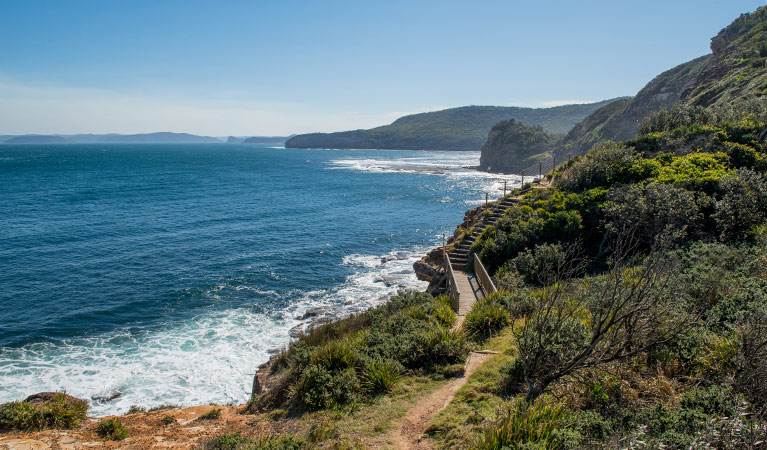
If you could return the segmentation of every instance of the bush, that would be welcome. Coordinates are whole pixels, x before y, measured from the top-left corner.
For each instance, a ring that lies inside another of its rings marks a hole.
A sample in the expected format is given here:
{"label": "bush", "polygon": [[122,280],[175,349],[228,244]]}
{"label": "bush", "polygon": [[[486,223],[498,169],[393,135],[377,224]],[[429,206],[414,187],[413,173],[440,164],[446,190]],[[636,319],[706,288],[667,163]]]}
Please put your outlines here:
{"label": "bush", "polygon": [[100,421],[97,427],[97,431],[99,435],[108,440],[120,441],[126,439],[129,435],[128,431],[120,421],[115,418],[111,419]]}
{"label": "bush", "polygon": [[744,239],[748,230],[764,223],[767,218],[764,213],[767,209],[767,176],[750,170],[740,170],[733,176],[727,177],[722,181],[721,188],[723,194],[716,204],[716,211],[713,216],[717,223],[721,239],[727,241]]}
{"label": "bush", "polygon": [[532,249],[528,249],[520,253],[508,263],[509,267],[515,269],[523,278],[527,283],[532,284],[547,285],[552,283],[556,278],[559,269],[565,262],[567,256],[561,244],[539,244]]}
{"label": "bush", "polygon": [[645,118],[639,126],[639,135],[654,133],[668,132],[679,128],[694,125],[714,125],[717,121],[717,119],[710,109],[698,106],[688,106],[680,103],[669,109],[661,109],[651,114]]}
{"label": "bush", "polygon": [[430,332],[427,337],[427,359],[429,364],[433,366],[440,366],[460,363],[464,362],[469,351],[469,345],[462,330],[451,330],[440,328]]}
{"label": "bush", "polygon": [[650,246],[660,234],[675,231],[684,231],[694,236],[702,231],[704,219],[701,209],[700,201],[693,192],[676,186],[657,183],[651,183],[644,186],[635,186],[613,189],[609,195],[609,202],[605,207],[605,215],[609,224],[608,228],[614,231],[619,231],[629,229],[636,229],[643,244]]}
{"label": "bush", "polygon": [[510,324],[511,320],[510,315],[507,309],[497,303],[483,299],[475,303],[466,315],[463,327],[469,335],[481,338],[485,338],[490,337]]}
{"label": "bush", "polygon": [[204,414],[199,417],[200,420],[217,420],[221,418],[222,414],[222,410],[219,408],[215,408],[211,410]]}
{"label": "bush", "polygon": [[147,408],[136,405],[131,405],[128,410],[126,414],[133,414],[142,412],[146,412],[146,409]]}
{"label": "bush", "polygon": [[39,400],[11,402],[0,405],[0,430],[17,431],[37,431],[45,429],[68,429],[77,428],[87,417],[88,402],[60,393],[54,393]]}
{"label": "bush", "polygon": [[358,361],[358,357],[351,345],[347,342],[343,341],[333,341],[321,347],[312,354],[312,364],[319,365],[331,371],[343,370],[348,368],[355,367]]}
{"label": "bush", "polygon": [[565,191],[578,192],[597,187],[608,187],[614,184],[634,181],[625,176],[631,169],[638,155],[634,149],[609,142],[597,144],[584,158],[580,158],[573,162],[571,166],[562,172],[561,176],[555,180],[555,186]]}
{"label": "bush", "polygon": [[173,416],[169,415],[165,415],[162,419],[162,424],[165,425],[169,425],[174,424],[178,421]]}
{"label": "bush", "polygon": [[304,371],[297,388],[297,396],[306,408],[310,410],[317,410],[340,406],[352,402],[358,398],[360,388],[360,384],[354,369],[350,368],[333,373],[323,366],[317,365],[311,365]]}
{"label": "bush", "polygon": [[452,327],[456,320],[457,316],[453,309],[451,300],[446,296],[441,296],[437,298],[437,305],[434,311],[434,317],[439,325],[447,328]]}
{"label": "bush", "polygon": [[241,433],[237,432],[222,435],[212,439],[205,443],[203,450],[301,450],[306,448],[306,442],[293,436],[288,436],[276,437],[266,436],[251,438],[244,436]]}
{"label": "bush", "polygon": [[400,366],[391,360],[379,361],[374,362],[367,367],[362,374],[361,381],[362,386],[369,394],[376,395],[390,392],[395,383],[399,380],[401,372]]}

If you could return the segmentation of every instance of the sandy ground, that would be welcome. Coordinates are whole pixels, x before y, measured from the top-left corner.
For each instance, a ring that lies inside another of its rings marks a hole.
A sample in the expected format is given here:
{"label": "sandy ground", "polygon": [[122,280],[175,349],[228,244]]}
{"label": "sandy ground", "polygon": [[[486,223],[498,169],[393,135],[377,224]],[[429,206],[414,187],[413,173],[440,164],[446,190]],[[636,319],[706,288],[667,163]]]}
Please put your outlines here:
{"label": "sandy ground", "polygon": [[[106,441],[96,433],[97,424],[108,417],[90,419],[83,427],[77,430],[49,430],[31,433],[18,433],[0,434],[0,450],[35,450],[42,449],[65,450],[96,449],[185,449],[194,448],[212,437],[222,433],[240,431],[248,434],[259,433],[259,428],[265,426],[255,416],[240,414],[244,407],[197,406],[119,416],[115,416],[126,426],[131,436],[120,442]],[[214,420],[203,420],[198,417],[217,407],[222,410],[221,418]],[[177,422],[169,425],[163,425],[163,418],[167,415],[172,416]]]}

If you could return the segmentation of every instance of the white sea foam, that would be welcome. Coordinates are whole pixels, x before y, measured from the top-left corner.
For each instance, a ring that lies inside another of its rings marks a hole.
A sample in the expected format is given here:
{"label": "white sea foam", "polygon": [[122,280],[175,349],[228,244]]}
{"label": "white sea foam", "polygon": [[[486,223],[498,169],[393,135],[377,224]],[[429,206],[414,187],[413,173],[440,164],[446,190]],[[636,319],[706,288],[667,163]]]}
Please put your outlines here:
{"label": "white sea foam", "polygon": [[[92,413],[96,415],[123,413],[132,405],[152,406],[166,404],[189,405],[246,401],[251,390],[252,376],[258,365],[267,360],[271,350],[285,346],[290,340],[288,329],[310,326],[310,321],[297,319],[311,309],[320,308],[334,316],[348,314],[380,304],[387,297],[407,289],[424,289],[426,284],[416,278],[411,266],[429,247],[417,247],[392,251],[382,255],[350,254],[341,262],[355,272],[335,287],[326,290],[296,291],[281,294],[242,283],[224,283],[207,293],[215,299],[223,289],[244,291],[268,298],[280,296],[292,299],[289,308],[274,311],[252,308],[239,308],[223,311],[208,311],[190,320],[167,324],[164,328],[141,331],[117,331],[91,337],[25,345],[19,348],[0,348],[0,402],[15,400],[35,392],[49,390],[64,390],[75,396],[91,399],[120,392],[122,396],[110,402],[93,401]],[[378,158],[340,159],[332,162],[329,168],[373,172],[419,172],[447,177],[450,184],[476,192],[478,199],[464,202],[470,206],[483,202],[483,192],[499,193],[505,179],[511,189],[519,177],[483,173],[469,168],[478,164],[479,152],[425,152],[422,157],[392,158],[388,154]],[[441,201],[453,202],[447,194]]]}
{"label": "white sea foam", "polygon": [[[456,186],[475,190],[481,193],[488,192],[490,201],[501,196],[505,183],[508,190],[520,187],[521,177],[517,175],[498,174],[479,171],[475,169],[479,164],[480,152],[425,152],[421,155],[396,158],[392,158],[384,153],[381,158],[367,157],[338,159],[331,161],[329,169],[342,169],[373,173],[391,173],[395,172],[416,173],[445,176]],[[484,196],[480,195],[474,200],[465,200],[465,204],[472,206],[484,203]]]}
{"label": "white sea foam", "polygon": [[[124,330],[87,338],[32,344],[17,348],[0,349],[0,379],[4,380],[0,394],[0,402],[20,399],[34,392],[49,390],[65,391],[72,395],[92,400],[92,414],[97,415],[123,413],[132,405],[153,406],[164,404],[193,405],[211,403],[244,402],[249,396],[253,375],[258,365],[268,359],[271,350],[286,345],[290,339],[286,331],[293,327],[309,324],[296,318],[312,308],[325,307],[337,317],[377,305],[386,297],[408,289],[422,289],[426,286],[414,276],[411,265],[426,249],[418,248],[407,251],[394,251],[385,255],[348,255],[342,263],[358,270],[334,289],[300,292],[300,299],[284,311],[258,312],[245,308],[204,313],[188,321],[169,325],[161,330],[130,332]],[[277,294],[247,286],[218,286],[214,289],[231,288],[254,291],[267,296]],[[94,400],[118,392],[123,394],[111,402]]]}

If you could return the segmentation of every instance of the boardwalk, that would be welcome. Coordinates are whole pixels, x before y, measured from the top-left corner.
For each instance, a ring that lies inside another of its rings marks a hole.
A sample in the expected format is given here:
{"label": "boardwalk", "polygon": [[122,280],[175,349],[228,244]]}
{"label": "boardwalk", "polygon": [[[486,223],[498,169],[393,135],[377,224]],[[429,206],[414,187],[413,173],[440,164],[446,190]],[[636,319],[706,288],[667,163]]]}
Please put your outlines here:
{"label": "boardwalk", "polygon": [[455,274],[455,278],[460,292],[458,304],[457,313],[460,316],[464,316],[471,308],[477,300],[481,300],[485,295],[477,277],[472,273],[468,273],[461,271],[457,271]]}
{"label": "boardwalk", "polygon": [[[447,279],[448,285],[448,293],[451,297],[459,318],[465,316],[477,301],[494,292],[495,288],[489,275],[482,264],[472,253],[471,248],[475,240],[486,227],[493,225],[502,217],[507,209],[515,205],[518,199],[514,198],[503,198],[490,207],[483,223],[473,231],[471,235],[464,238],[453,247],[447,254],[450,263],[447,267],[448,273]],[[452,289],[453,279],[456,289]],[[473,269],[468,272],[467,268]]]}

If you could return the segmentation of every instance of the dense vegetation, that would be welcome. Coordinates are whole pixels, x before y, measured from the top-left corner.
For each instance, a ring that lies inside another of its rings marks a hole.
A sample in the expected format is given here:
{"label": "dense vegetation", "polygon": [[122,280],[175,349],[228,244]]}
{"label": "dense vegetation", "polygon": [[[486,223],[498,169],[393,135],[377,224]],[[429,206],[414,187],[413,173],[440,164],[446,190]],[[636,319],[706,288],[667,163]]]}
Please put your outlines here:
{"label": "dense vegetation", "polygon": [[497,422],[476,427],[486,429],[480,448],[758,448],[767,431],[767,391],[761,382],[767,360],[767,102],[753,100],[714,110],[682,105],[652,115],[640,126],[641,136],[622,143],[605,143],[550,174],[554,186],[530,192],[493,227],[487,228],[473,245],[503,291],[492,298],[493,312],[485,301],[476,305],[474,313],[488,317],[483,324],[503,315],[516,339],[516,357],[500,371],[494,394],[509,404]]}
{"label": "dense vegetation", "polygon": [[292,344],[271,366],[272,376],[276,381],[266,394],[252,397],[249,409],[285,408],[297,413],[308,410],[335,409],[354,405],[388,392],[404,373],[413,372],[440,374],[451,365],[464,362],[470,344],[460,331],[450,331],[456,317],[446,297],[433,298],[426,293],[409,293],[394,297],[384,305],[316,329]]}
{"label": "dense vegetation", "polygon": [[51,428],[62,429],[77,428],[87,417],[88,404],[84,401],[67,395],[63,393],[53,393],[38,398],[0,404],[0,431],[38,431]]}
{"label": "dense vegetation", "polygon": [[443,150],[469,150],[478,151],[486,140],[491,127],[500,121],[512,119],[530,126],[539,126],[548,132],[554,134],[564,134],[574,125],[600,107],[613,101],[609,100],[598,103],[577,105],[569,105],[547,108],[500,107],[488,106],[470,106],[405,116],[388,125],[367,130],[358,130],[334,133],[314,133],[295,136],[289,139],[284,145],[289,148],[337,148],[382,149]]}

